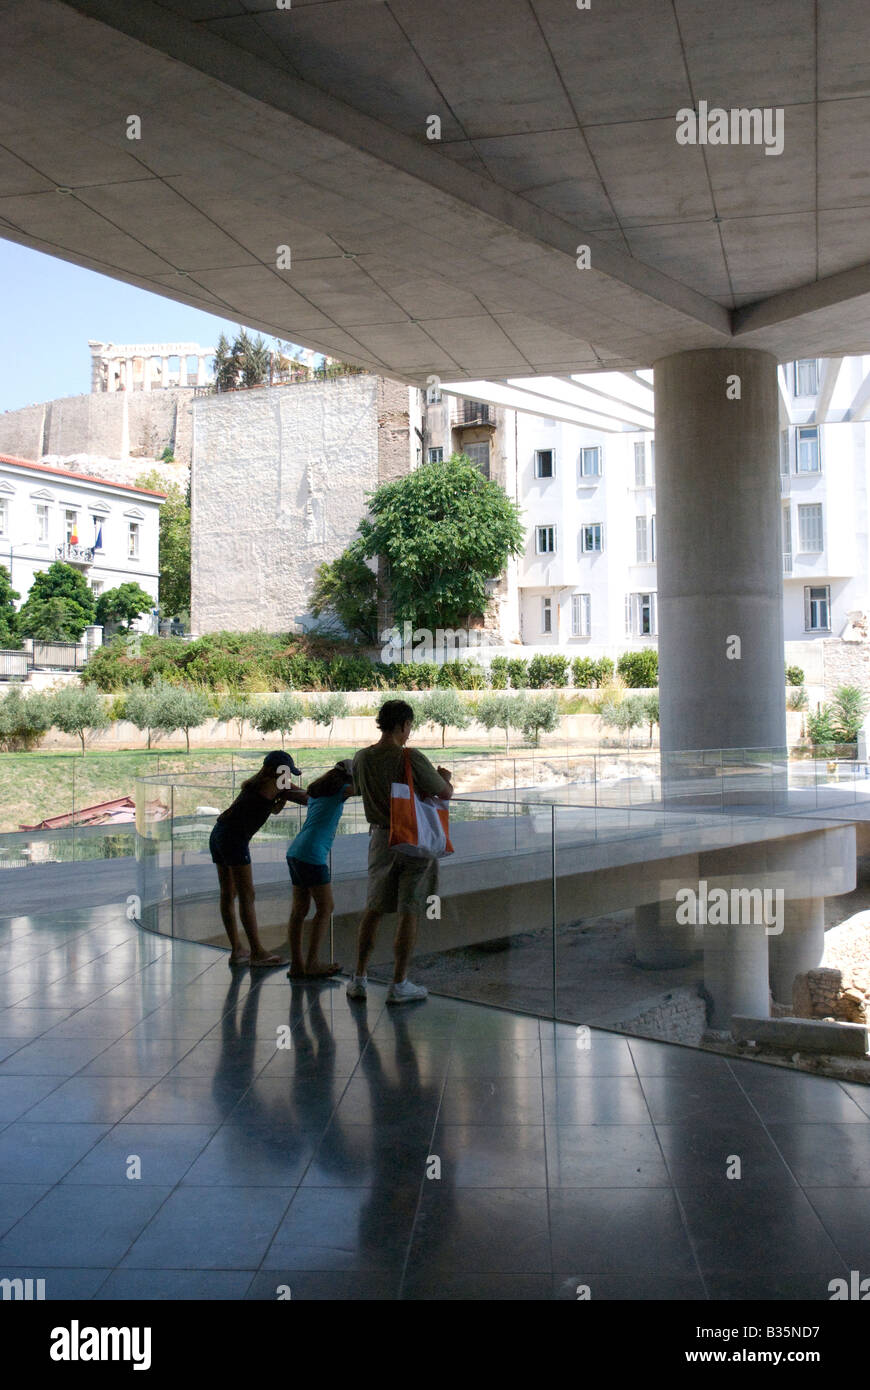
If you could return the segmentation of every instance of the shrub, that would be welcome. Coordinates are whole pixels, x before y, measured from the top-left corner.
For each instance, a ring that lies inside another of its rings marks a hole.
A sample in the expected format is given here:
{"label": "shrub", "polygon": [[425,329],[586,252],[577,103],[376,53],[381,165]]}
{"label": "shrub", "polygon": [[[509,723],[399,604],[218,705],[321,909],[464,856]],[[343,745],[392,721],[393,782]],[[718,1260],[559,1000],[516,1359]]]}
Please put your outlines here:
{"label": "shrub", "polygon": [[630,747],[631,730],[648,721],[646,699],[637,695],[627,697],[617,702],[612,700],[604,702],[600,711],[600,716],[604,724],[616,728],[620,733],[624,732],[627,737],[627,746]]}
{"label": "shrub", "polygon": [[528,669],[528,663],[525,659],[519,658],[510,658],[507,666],[511,687],[515,689],[527,689],[529,684]]}
{"label": "shrub", "polygon": [[843,743],[852,743],[856,741],[870,703],[858,687],[843,685],[835,690],[831,708],[833,729],[836,739]]}
{"label": "shrub", "polygon": [[85,754],[85,743],[86,737],[108,726],[109,720],[103,700],[96,690],[88,686],[68,685],[63,687],[50,697],[51,722],[64,733],[76,735],[80,738],[83,757]]}
{"label": "shrub", "polygon": [[0,743],[5,751],[30,750],[38,746],[44,734],[52,725],[51,697],[38,692],[25,695],[18,686],[13,686],[0,701]]}
{"label": "shrub", "polygon": [[805,724],[807,735],[814,750],[822,757],[832,757],[836,750],[836,732],[834,726],[833,713],[831,707],[823,703],[815,712],[806,714]]}
{"label": "shrub", "polygon": [[528,673],[529,688],[537,689],[548,687],[565,687],[568,682],[568,658],[558,655],[537,655],[529,662]]}
{"label": "shrub", "polygon": [[493,690],[503,690],[507,688],[508,682],[508,658],[499,656],[492,658],[490,665],[490,685]]}
{"label": "shrub", "polygon": [[618,659],[617,670],[630,688],[655,688],[658,684],[658,653],[652,649],[645,649],[640,651],[624,653]]}
{"label": "shrub", "polygon": [[499,728],[504,730],[506,739],[506,751],[510,745],[510,728],[522,728],[524,705],[524,698],[511,696],[505,692],[492,692],[485,695],[478,701],[474,717],[488,730]]}
{"label": "shrub", "polygon": [[333,692],[316,700],[311,701],[309,707],[309,715],[317,725],[328,726],[328,743],[330,742],[335,720],[349,714],[350,706],[345,694],[338,692]]}
{"label": "shrub", "polygon": [[615,672],[615,668],[613,660],[607,657],[602,657],[595,663],[596,671],[596,685],[599,687],[606,685],[608,681],[612,680]]}
{"label": "shrub", "polygon": [[574,658],[572,665],[572,676],[574,686],[578,688],[591,688],[596,684],[597,672],[597,664],[592,658],[584,656]]}
{"label": "shrub", "polygon": [[805,711],[808,707],[808,697],[805,687],[801,685],[798,689],[791,688],[787,698],[787,708],[798,711]]}
{"label": "shrub", "polygon": [[654,725],[659,723],[660,719],[660,713],[659,696],[657,692],[643,697],[642,701],[644,716],[649,726],[649,745],[652,746]]}
{"label": "shrub", "polygon": [[788,686],[796,687],[803,686],[805,679],[805,675],[803,669],[795,665],[786,665],[785,670],[785,679]]}
{"label": "shrub", "polygon": [[[473,671],[475,664],[468,659],[458,659],[450,662],[444,662],[439,668],[437,678],[437,686],[441,688],[467,689],[476,687],[472,683],[474,678]],[[478,672],[483,669],[478,667]]]}

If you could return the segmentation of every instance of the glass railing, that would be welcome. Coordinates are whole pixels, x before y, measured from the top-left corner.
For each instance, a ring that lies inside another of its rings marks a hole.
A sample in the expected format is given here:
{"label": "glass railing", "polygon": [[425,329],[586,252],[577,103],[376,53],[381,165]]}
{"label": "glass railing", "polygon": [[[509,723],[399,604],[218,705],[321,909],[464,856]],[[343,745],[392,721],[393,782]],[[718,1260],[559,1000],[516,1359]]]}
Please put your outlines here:
{"label": "glass railing", "polygon": [[[823,832],[816,819],[769,814],[760,819],[748,792],[769,787],[783,765],[756,749],[751,757],[679,763],[682,803],[660,798],[641,804],[597,800],[587,781],[549,783],[550,758],[536,759],[537,794],[513,793],[507,784],[490,791],[463,791],[464,782],[485,774],[472,758],[456,766],[458,793],[449,806],[454,854],[440,861],[438,890],[420,912],[412,977],[434,992],[545,1016],[700,1045],[707,1029],[707,1004],[698,984],[703,974],[704,925],[678,931],[679,948],[672,958],[658,955],[648,929],[649,905],[674,900],[678,885],[689,882],[687,864],[703,864],[712,880],[720,852],[732,885],[755,888],[755,879],[734,876],[733,849]],[[137,785],[138,920],[151,931],[217,948],[228,946],[219,911],[217,875],[207,845],[216,816],[238,790],[240,770],[140,780]],[[335,908],[327,955],[353,967],[357,927],[366,902],[368,831],[360,799],[348,800],[329,857]],[[285,950],[291,891],[285,851],[304,819],[304,808],[289,805],[250,842],[258,924],[266,947]],[[731,803],[720,791],[711,806],[691,801],[695,782],[708,780],[697,768],[710,768],[716,782],[750,779]],[[383,922],[369,977],[386,982],[391,974],[393,923]],[[812,887],[790,874],[789,893],[801,899],[826,890],[821,880]],[[515,777],[513,759],[498,759],[492,780],[508,783]],[[560,777],[590,768],[586,755],[556,765]],[[832,879],[828,891],[847,891]]]}

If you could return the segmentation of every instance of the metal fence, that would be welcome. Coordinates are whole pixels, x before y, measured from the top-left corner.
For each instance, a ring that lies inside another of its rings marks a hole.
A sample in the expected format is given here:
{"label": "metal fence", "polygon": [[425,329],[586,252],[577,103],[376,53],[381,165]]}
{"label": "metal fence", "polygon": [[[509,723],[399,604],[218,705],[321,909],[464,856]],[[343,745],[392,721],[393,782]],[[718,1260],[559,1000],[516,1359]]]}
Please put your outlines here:
{"label": "metal fence", "polygon": [[82,670],[86,664],[89,654],[87,645],[69,642],[32,640],[22,650],[0,649],[0,680],[12,680],[25,679],[35,669],[45,669],[63,671]]}

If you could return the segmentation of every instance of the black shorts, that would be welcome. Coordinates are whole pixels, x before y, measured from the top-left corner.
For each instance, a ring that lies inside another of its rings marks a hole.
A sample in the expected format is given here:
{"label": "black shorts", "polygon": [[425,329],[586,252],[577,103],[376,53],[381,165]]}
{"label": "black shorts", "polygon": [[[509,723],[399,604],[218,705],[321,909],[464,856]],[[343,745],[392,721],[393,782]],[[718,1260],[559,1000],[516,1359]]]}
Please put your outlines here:
{"label": "black shorts", "polygon": [[330,884],[331,878],[329,866],[316,864],[288,856],[287,860],[291,881],[295,887],[306,888]]}
{"label": "black shorts", "polygon": [[249,842],[244,840],[221,824],[216,824],[212,830],[209,842],[209,847],[214,864],[225,867],[237,867],[251,864]]}

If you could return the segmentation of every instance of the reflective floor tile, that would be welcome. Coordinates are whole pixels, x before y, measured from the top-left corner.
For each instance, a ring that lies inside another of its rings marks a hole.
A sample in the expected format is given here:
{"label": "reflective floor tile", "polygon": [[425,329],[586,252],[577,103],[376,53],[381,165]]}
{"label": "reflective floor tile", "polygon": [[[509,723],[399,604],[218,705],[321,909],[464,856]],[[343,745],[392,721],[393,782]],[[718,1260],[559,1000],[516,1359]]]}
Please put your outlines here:
{"label": "reflective floor tile", "polygon": [[347,1082],[336,1111],[337,1118],[341,1123],[388,1124],[404,1121],[420,1126],[434,1126],[440,1098],[440,1082],[421,1082],[416,1085],[403,1085],[382,1079],[373,1081],[358,1073]]}
{"label": "reflective floor tile", "polygon": [[798,1187],[778,1187],[775,1193],[757,1188],[742,1188],[737,1181],[717,1189],[714,1202],[708,1187],[679,1187],[678,1192],[702,1271],[736,1274],[751,1272],[804,1273],[830,1270],[830,1278],[840,1271],[841,1258],[806,1196]]}
{"label": "reflective floor tile", "polygon": [[253,1270],[215,1270],[115,1269],[94,1296],[95,1300],[144,1302],[151,1301],[237,1301],[244,1298],[253,1276]]}
{"label": "reflective floor tile", "polygon": [[247,1300],[276,1302],[281,1298],[296,1301],[388,1301],[397,1299],[401,1276],[395,1271],[308,1271],[275,1269],[262,1271],[254,1277],[245,1296]]}
{"label": "reflective floor tile", "polygon": [[166,1075],[189,1050],[197,1044],[191,1039],[150,1039],[141,1034],[134,1039],[126,1037],[112,1044],[80,1070],[80,1076],[104,1075],[145,1076],[160,1077]]}
{"label": "reflective floor tile", "polygon": [[663,1189],[605,1189],[551,1188],[549,1193],[553,1264],[556,1269],[574,1269],[582,1282],[588,1283],[595,1273],[674,1276],[694,1275],[698,1270],[673,1191]]}
{"label": "reflective floor tile", "polygon": [[252,1126],[224,1125],[218,1130],[184,1177],[183,1185],[204,1186],[221,1185],[257,1187],[296,1187],[301,1181],[320,1139],[320,1131],[302,1132],[288,1126],[279,1131]]}
{"label": "reflective floor tile", "polygon": [[73,1008],[35,1009],[18,1006],[14,1006],[0,1010],[0,1038],[21,1038],[34,1039],[68,1018],[74,1012]]}
{"label": "reflective floor tile", "polygon": [[602,1273],[598,1272],[593,1275],[565,1274],[554,1276],[552,1297],[556,1301],[590,1301],[594,1303],[604,1301],[638,1302],[643,1301],[700,1301],[708,1297],[701,1275],[665,1276],[654,1274],[637,1276]]}
{"label": "reflective floor tile", "polygon": [[849,1267],[860,1270],[862,1279],[870,1276],[870,1188],[857,1186],[849,1189],[810,1187],[804,1188],[808,1199],[840,1254]]}
{"label": "reflective floor tile", "polygon": [[17,1120],[0,1132],[0,1182],[57,1182],[105,1134],[109,1126],[105,1124],[35,1124]]}
{"label": "reflective floor tile", "polygon": [[851,1123],[843,1124],[792,1123],[768,1125],[769,1131],[799,1183],[807,1187],[870,1187],[870,1127]]}
{"label": "reflective floor tile", "polygon": [[542,1058],[539,1043],[533,1039],[517,1042],[491,1042],[487,1040],[478,1041],[472,1038],[454,1040],[448,1076],[517,1076],[540,1077],[542,1073]]}
{"label": "reflective floor tile", "polygon": [[72,1075],[77,1072],[107,1047],[109,1040],[89,1038],[61,1039],[50,1041],[44,1036],[15,1052],[0,1063],[0,1076],[17,1074],[56,1075]]}
{"label": "reflective floor tile", "polygon": [[537,1274],[551,1271],[546,1191],[541,1189],[454,1189],[432,1182],[424,1187],[409,1256],[407,1278],[410,1285],[420,1276],[430,1277],[433,1272],[460,1274],[487,1272],[505,1274]]}
{"label": "reflective floor tile", "polygon": [[56,1301],[65,1302],[92,1299],[110,1273],[111,1269],[89,1268],[62,1268],[44,1265],[30,1265],[11,1267],[7,1265],[2,1268],[2,1277],[37,1280],[44,1279],[44,1297],[47,1302]]}
{"label": "reflective floor tile", "polygon": [[346,1125],[333,1121],[319,1143],[302,1180],[304,1187],[370,1187],[382,1189],[393,1186],[409,1188],[420,1184],[426,1172],[430,1151],[429,1135],[424,1131],[414,1133],[401,1124],[385,1126]]}
{"label": "reflective floor tile", "polygon": [[293,1195],[289,1189],[226,1187],[199,1188],[189,1186],[175,1190],[121,1262],[124,1268],[174,1269],[251,1269],[259,1266]]}
{"label": "reflective floor tile", "polygon": [[495,1272],[455,1272],[433,1271],[420,1273],[406,1280],[403,1286],[402,1297],[404,1301],[512,1301],[523,1302],[550,1301],[552,1296],[552,1278],[549,1273],[531,1274],[506,1274]]}
{"label": "reflective floor tile", "polygon": [[263,1270],[393,1270],[401,1272],[417,1206],[418,1186],[404,1188],[299,1188],[263,1263]]}
{"label": "reflective floor tile", "polygon": [[0,1266],[25,1263],[82,1268],[106,1266],[110,1268],[122,1258],[132,1242],[169,1195],[169,1188],[143,1187],[130,1183],[125,1187],[78,1187],[56,1186],[11,1229],[0,1242]]}
{"label": "reflective floor tile", "polygon": [[827,1078],[792,1073],[778,1074],[766,1069],[756,1074],[741,1072],[738,1079],[762,1120],[767,1124],[788,1123],[844,1124],[848,1123],[870,1125],[870,1115],[841,1087]]}
{"label": "reflective floor tile", "polygon": [[439,1125],[432,1141],[432,1153],[440,1158],[442,1167],[442,1180],[446,1186],[500,1188],[511,1187],[520,1188],[547,1187],[544,1126],[522,1125]]}
{"label": "reflective floor tile", "polygon": [[4,1234],[51,1189],[48,1185],[28,1183],[14,1184],[0,1184],[0,1236]]}
{"label": "reflective floor tile", "polygon": [[706,1185],[712,1190],[736,1180],[747,1186],[775,1190],[778,1184],[793,1185],[795,1180],[768,1132],[758,1121],[707,1119],[704,1124],[656,1125],[656,1131],[671,1178],[676,1185],[699,1186]]}
{"label": "reflective floor tile", "polygon": [[620,1075],[574,1076],[561,1074],[557,1077],[545,1076],[543,1080],[544,1111],[547,1122],[557,1124],[597,1124],[620,1125],[651,1124],[650,1114],[642,1087],[637,1077]]}
{"label": "reflective floor tile", "polygon": [[154,1078],[77,1076],[64,1082],[26,1113],[28,1122],[117,1122],[140,1100],[155,1083]]}
{"label": "reflective floor tile", "polygon": [[[115,1126],[63,1178],[63,1185],[125,1185],[173,1186],[179,1182],[208,1143],[215,1131],[214,1125],[160,1124],[140,1124],[122,1123]],[[130,1177],[130,1173],[138,1173],[138,1177]]]}
{"label": "reflective floor tile", "polygon": [[750,1121],[756,1120],[757,1116],[746,1096],[734,1080],[727,1076],[705,1077],[677,1073],[669,1075],[643,1075],[640,1079],[652,1121],[656,1124],[682,1124],[690,1122],[701,1125],[711,1120]]}
{"label": "reflective floor tile", "polygon": [[590,1124],[547,1126],[547,1165],[549,1181],[553,1187],[610,1188],[670,1187],[670,1178],[652,1126]]}
{"label": "reflective floor tile", "polygon": [[147,1094],[125,1117],[131,1123],[162,1123],[199,1124],[223,1121],[247,1089],[244,1084],[220,1083],[214,1080],[195,1078],[176,1078],[168,1076],[158,1081]]}
{"label": "reflective floor tile", "polygon": [[542,1079],[534,1077],[468,1077],[452,1076],[445,1083],[438,1120],[443,1124],[495,1124],[540,1125],[544,1120]]}

